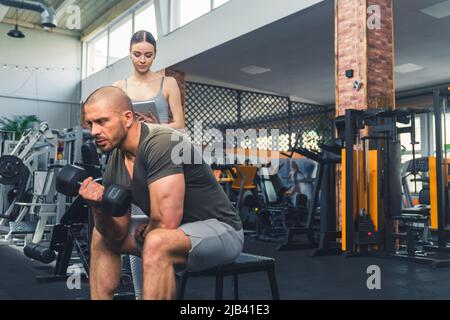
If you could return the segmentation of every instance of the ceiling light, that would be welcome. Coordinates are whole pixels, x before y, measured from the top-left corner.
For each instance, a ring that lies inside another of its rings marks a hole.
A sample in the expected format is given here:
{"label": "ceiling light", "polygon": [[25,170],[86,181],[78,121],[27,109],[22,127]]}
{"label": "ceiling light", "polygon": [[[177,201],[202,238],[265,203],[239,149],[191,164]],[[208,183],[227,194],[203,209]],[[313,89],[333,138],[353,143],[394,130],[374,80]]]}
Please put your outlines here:
{"label": "ceiling light", "polygon": [[18,25],[15,25],[15,28],[10,30],[11,31],[8,31],[7,35],[14,38],[24,38],[25,36],[22,31],[21,32],[18,28]]}
{"label": "ceiling light", "polygon": [[245,73],[253,75],[266,73],[267,72],[271,71],[271,69],[257,66],[254,65],[250,65],[241,69],[240,70]]}
{"label": "ceiling light", "polygon": [[25,36],[23,32],[18,29],[18,10],[16,10],[16,21],[15,28],[8,31],[7,35],[14,38],[24,38]]}
{"label": "ceiling light", "polygon": [[425,8],[420,10],[423,13],[438,19],[450,16],[450,0],[447,0]]}
{"label": "ceiling light", "polygon": [[404,74],[417,71],[423,69],[423,67],[415,64],[407,63],[408,64],[403,64],[395,67],[395,72]]}

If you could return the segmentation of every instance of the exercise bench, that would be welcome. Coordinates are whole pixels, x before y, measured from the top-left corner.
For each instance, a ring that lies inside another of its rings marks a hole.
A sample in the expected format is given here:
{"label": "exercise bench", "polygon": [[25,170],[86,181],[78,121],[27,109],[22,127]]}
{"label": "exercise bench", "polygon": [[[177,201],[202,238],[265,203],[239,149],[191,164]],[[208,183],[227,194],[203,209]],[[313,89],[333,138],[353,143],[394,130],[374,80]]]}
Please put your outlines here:
{"label": "exercise bench", "polygon": [[217,267],[202,271],[186,271],[181,277],[181,284],[177,299],[182,300],[184,297],[187,281],[191,277],[206,277],[211,276],[216,278],[215,297],[216,300],[223,300],[223,280],[225,276],[233,276],[234,280],[234,297],[237,301],[239,298],[239,291],[238,278],[239,274],[251,273],[265,271],[268,273],[269,281],[273,300],[279,300],[280,298],[275,273],[275,259],[268,257],[254,255],[246,253],[241,253],[239,257],[233,262],[223,266]]}

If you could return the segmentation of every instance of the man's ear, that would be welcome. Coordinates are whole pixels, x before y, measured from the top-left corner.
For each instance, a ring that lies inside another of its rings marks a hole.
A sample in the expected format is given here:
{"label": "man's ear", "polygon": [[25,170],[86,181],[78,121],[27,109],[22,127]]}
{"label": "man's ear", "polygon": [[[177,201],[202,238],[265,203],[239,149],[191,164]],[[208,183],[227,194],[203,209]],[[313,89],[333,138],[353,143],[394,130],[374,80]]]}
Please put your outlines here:
{"label": "man's ear", "polygon": [[126,123],[126,127],[129,128],[131,127],[135,119],[134,116],[134,112],[130,110],[128,110],[124,112],[124,115]]}

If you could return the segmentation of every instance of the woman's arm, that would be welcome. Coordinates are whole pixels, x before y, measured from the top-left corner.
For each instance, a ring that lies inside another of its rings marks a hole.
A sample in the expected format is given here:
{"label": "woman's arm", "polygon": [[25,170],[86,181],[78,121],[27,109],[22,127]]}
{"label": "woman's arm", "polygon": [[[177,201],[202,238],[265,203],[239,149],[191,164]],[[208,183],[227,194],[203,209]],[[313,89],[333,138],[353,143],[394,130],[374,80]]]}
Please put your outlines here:
{"label": "woman's arm", "polygon": [[181,96],[179,87],[176,81],[173,77],[166,77],[165,86],[166,91],[167,89],[168,97],[168,102],[170,110],[173,116],[173,122],[166,124],[165,125],[175,129],[184,129],[185,125],[184,111],[181,102]]}

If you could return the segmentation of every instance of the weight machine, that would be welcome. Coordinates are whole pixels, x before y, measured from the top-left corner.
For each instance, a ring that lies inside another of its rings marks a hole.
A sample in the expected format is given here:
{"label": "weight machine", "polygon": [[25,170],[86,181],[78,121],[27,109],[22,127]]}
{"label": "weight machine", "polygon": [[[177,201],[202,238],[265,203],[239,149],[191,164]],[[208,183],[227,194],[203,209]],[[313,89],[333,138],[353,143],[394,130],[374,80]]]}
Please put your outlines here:
{"label": "weight machine", "polygon": [[[434,184],[431,177],[429,186],[436,185],[436,191],[430,193],[438,199],[434,205],[409,208],[402,208],[402,185],[400,165],[400,134],[410,133],[414,153],[415,137],[415,115],[429,111],[411,109],[399,110],[356,110],[350,109],[341,117],[336,120],[339,135],[345,142],[345,147],[342,151],[342,250],[348,256],[370,255],[379,257],[396,258],[438,266],[450,265],[450,256],[438,252],[427,247],[427,243],[418,239],[419,235],[415,225],[420,224],[428,224],[430,220],[433,227],[433,211],[436,211],[436,218],[438,222],[438,231],[444,232],[445,215],[445,191],[442,179],[446,166],[442,160],[442,151],[437,150],[435,164],[438,173]],[[406,127],[397,127],[397,123],[404,123]],[[436,115],[436,123],[441,123],[440,117]],[[406,242],[406,250],[401,249],[404,242]],[[440,145],[439,136],[435,142]],[[439,240],[444,239],[441,233]],[[418,164],[413,161],[412,166]]]}
{"label": "weight machine", "polygon": [[[25,241],[37,244],[41,241],[45,231],[52,225],[60,220],[65,211],[65,198],[55,191],[55,178],[61,167],[68,162],[80,161],[81,155],[81,146],[85,133],[79,128],[59,130],[51,130],[46,122],[42,122],[37,130],[28,130],[18,142],[12,141],[6,142],[9,147],[13,146],[11,153],[0,157],[0,182],[8,193],[4,193],[2,198],[6,209],[0,216],[0,224],[2,231],[7,233],[4,239],[6,243],[12,242],[13,236],[25,235]],[[49,220],[53,223],[48,225]]]}

